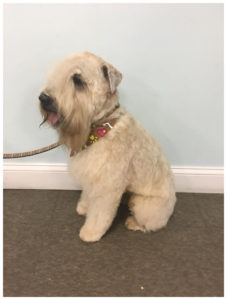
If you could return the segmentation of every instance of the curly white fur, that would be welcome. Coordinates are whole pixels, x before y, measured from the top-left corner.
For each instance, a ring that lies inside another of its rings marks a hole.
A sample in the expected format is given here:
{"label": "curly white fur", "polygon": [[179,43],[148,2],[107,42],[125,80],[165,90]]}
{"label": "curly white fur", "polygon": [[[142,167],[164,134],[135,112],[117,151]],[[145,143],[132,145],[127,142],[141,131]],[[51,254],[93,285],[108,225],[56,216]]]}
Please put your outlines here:
{"label": "curly white fur", "polygon": [[[161,148],[152,135],[145,130],[123,107],[116,109],[111,115],[107,115],[118,102],[117,87],[122,77],[120,72],[100,58],[87,52],[71,56],[59,64],[51,75],[44,90],[53,96],[57,102],[59,111],[71,127],[68,129],[59,123],[58,130],[61,138],[69,147],[77,151],[83,146],[88,136],[91,124],[107,121],[114,118],[119,119],[111,131],[92,145],[74,155],[69,162],[69,169],[76,181],[80,183],[83,188],[82,194],[77,206],[77,212],[81,215],[86,215],[86,220],[80,231],[80,239],[89,242],[98,241],[106,232],[110,226],[115,216],[123,194],[126,190],[132,194],[129,203],[131,214],[126,221],[126,227],[133,230],[150,231],[155,231],[165,226],[173,212],[176,199],[172,173],[168,162]],[[75,72],[79,72],[84,76],[86,83],[86,91],[76,91],[70,79]],[[104,65],[108,68],[108,74],[103,74],[102,69]],[[70,124],[74,118],[74,123]]]}

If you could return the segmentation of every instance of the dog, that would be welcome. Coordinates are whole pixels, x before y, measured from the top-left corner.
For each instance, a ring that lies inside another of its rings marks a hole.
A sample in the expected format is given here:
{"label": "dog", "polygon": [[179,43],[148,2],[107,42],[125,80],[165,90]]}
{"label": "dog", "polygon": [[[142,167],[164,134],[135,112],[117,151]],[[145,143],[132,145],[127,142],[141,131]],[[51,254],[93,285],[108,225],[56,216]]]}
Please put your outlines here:
{"label": "dog", "polygon": [[139,230],[143,232],[156,231],[166,226],[168,221],[174,210],[176,199],[173,177],[169,163],[160,146],[152,135],[145,130],[137,120],[120,105],[117,88],[122,79],[122,74],[112,65],[101,58],[89,52],[71,55],[58,63],[49,75],[39,97],[40,109],[44,119],[42,123],[46,122],[56,129],[59,135],[59,141],[71,149],[71,156],[69,160],[69,171],[75,179],[82,187],[82,193],[76,209],[77,213],[86,217],[85,223],[80,230],[79,236],[83,241],[90,242],[99,241],[110,227],[118,209],[123,193],[129,192],[130,196],[128,204],[131,213],[124,223],[129,230]]}

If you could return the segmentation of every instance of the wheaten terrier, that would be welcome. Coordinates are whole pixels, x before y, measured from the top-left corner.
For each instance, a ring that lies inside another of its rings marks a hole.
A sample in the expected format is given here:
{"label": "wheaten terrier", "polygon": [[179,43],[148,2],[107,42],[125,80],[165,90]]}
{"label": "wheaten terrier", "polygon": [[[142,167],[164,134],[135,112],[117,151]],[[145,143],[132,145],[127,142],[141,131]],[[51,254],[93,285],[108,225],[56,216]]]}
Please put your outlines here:
{"label": "wheaten terrier", "polygon": [[45,120],[58,131],[60,141],[71,149],[71,156],[69,160],[69,169],[75,180],[81,184],[83,190],[76,209],[79,215],[86,215],[86,220],[79,233],[81,239],[88,242],[98,241],[106,233],[114,218],[124,192],[128,191],[131,195],[129,206],[131,213],[125,223],[126,227],[131,230],[154,231],[166,226],[169,218],[173,212],[176,199],[173,178],[170,166],[161,148],[152,135],[145,130],[119,103],[117,88],[122,78],[122,74],[115,68],[101,58],[91,53],[86,52],[81,54],[73,54],[55,66],[54,70],[50,74],[39,98],[41,112]]}

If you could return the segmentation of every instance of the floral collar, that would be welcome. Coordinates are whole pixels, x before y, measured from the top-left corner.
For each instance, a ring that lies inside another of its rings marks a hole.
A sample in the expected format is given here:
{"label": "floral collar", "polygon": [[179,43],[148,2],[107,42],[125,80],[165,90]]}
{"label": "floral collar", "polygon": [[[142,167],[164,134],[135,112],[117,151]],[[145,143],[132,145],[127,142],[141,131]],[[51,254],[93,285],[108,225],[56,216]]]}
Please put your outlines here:
{"label": "floral collar", "polygon": [[[113,119],[108,122],[104,123],[100,125],[93,125],[90,132],[89,137],[85,145],[81,150],[85,149],[89,146],[93,144],[98,141],[98,140],[106,135],[113,127],[116,123],[118,119]],[[71,149],[70,156],[71,158],[74,154],[74,151],[72,150]]]}

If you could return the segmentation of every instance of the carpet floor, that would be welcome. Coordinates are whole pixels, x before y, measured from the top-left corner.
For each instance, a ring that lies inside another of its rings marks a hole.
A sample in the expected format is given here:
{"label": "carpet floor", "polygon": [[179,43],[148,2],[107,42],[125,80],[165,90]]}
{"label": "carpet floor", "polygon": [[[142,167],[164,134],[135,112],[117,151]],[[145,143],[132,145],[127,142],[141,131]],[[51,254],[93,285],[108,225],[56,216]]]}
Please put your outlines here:
{"label": "carpet floor", "polygon": [[126,203],[128,195],[125,195],[116,217],[108,233],[98,243],[86,243],[80,240],[78,236],[79,230],[84,221],[83,217],[76,214],[75,209],[77,201],[80,195],[80,191],[16,190],[4,190],[4,297],[41,297],[116,296],[146,296],[155,297],[164,296],[181,297],[223,296],[223,195],[217,194],[189,194],[179,193],[175,211],[166,228],[154,233],[132,232],[125,228],[124,221],[129,213]]}

